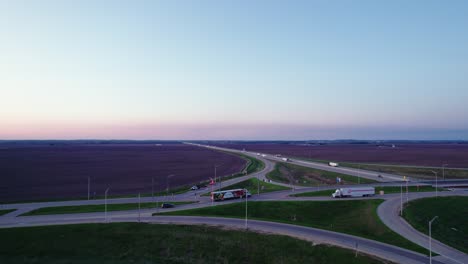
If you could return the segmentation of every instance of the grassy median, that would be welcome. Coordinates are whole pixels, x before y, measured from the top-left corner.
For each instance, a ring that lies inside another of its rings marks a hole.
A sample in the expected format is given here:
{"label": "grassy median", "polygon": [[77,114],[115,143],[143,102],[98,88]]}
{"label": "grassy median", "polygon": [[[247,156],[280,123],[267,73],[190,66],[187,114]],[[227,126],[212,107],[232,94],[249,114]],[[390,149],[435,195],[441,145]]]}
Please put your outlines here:
{"label": "grassy median", "polygon": [[435,174],[431,171],[436,171],[438,174],[438,179],[442,180],[444,175],[446,179],[464,179],[468,178],[468,169],[451,169],[433,168],[415,167],[411,167],[392,165],[365,164],[349,163],[341,163],[342,166],[350,167],[355,168],[360,168],[366,170],[392,174],[430,180],[435,180]]}
{"label": "grassy median", "polygon": [[[372,200],[334,201],[286,201],[248,202],[248,218],[255,219],[301,225],[345,233],[367,238],[394,245],[421,253],[428,254],[427,250],[413,243],[389,229],[386,225],[382,223],[377,214],[376,209],[384,200],[376,199]],[[215,216],[241,218],[245,217],[245,203],[235,203],[202,208],[162,213],[168,215]]]}
{"label": "grassy median", "polygon": [[[308,192],[295,194],[289,196],[300,197],[318,197],[331,196],[331,194],[336,190],[334,189],[332,190],[327,190]],[[401,188],[397,186],[386,186],[382,187],[375,187],[376,195],[378,195],[380,191],[384,191],[385,194],[395,193],[399,193],[401,192]],[[408,189],[409,192],[429,192],[434,191],[437,189],[436,188],[429,186],[409,186]],[[442,188],[438,188],[439,192],[445,190]],[[406,192],[406,187],[403,187],[403,192]]]}
{"label": "grassy median", "polygon": [[404,218],[414,227],[422,233],[428,234],[428,223],[433,217],[438,216],[438,219],[435,220],[432,225],[432,234],[434,238],[448,245],[466,253],[468,253],[468,197],[456,196],[451,197],[434,197],[415,200],[409,202],[404,211]]}
{"label": "grassy median", "polygon": [[0,216],[7,214],[16,210],[17,209],[7,209],[3,210],[0,210]]}
{"label": "grassy median", "polygon": [[[85,213],[100,212],[104,212],[105,208],[105,204],[101,204],[97,205],[91,205],[69,206],[45,207],[30,211],[19,216],[47,215],[56,214],[64,214]],[[134,210],[138,210],[138,203],[127,203],[123,204],[107,204],[107,211],[115,211]],[[153,202],[146,202],[139,205],[141,209],[155,208],[161,205],[162,202],[157,203]],[[195,203],[191,201],[185,202],[169,202],[171,201],[165,203],[170,203],[175,205],[179,205],[193,203]]]}
{"label": "grassy median", "polygon": [[[269,183],[268,182],[260,181],[256,178],[251,178],[244,181],[222,188],[221,190],[227,190],[243,188],[247,189],[253,195],[258,193],[258,190],[260,190],[260,193],[265,193],[269,192],[285,190],[289,190],[290,188],[282,186]],[[207,193],[202,196],[210,196],[211,192]],[[213,191],[218,191],[217,189]]]}
{"label": "grassy median", "polygon": [[73,263],[88,264],[133,263],[137,264],[150,263],[324,263],[364,264],[389,263],[361,254],[355,257],[353,251],[325,245],[313,245],[309,242],[285,236],[261,234],[252,232],[226,230],[204,226],[165,225],[128,223],[108,224],[88,224],[0,229],[0,236],[4,242],[0,248],[0,263]]}
{"label": "grassy median", "polygon": [[371,183],[375,183],[376,181],[364,178],[359,178],[357,177],[339,173],[316,169],[311,168],[284,162],[279,162],[275,165],[275,169],[267,174],[267,177],[272,180],[275,181],[288,184],[292,182],[293,184],[298,185],[307,186],[328,185],[332,185],[336,184],[336,178],[339,177],[341,178],[343,184]]}

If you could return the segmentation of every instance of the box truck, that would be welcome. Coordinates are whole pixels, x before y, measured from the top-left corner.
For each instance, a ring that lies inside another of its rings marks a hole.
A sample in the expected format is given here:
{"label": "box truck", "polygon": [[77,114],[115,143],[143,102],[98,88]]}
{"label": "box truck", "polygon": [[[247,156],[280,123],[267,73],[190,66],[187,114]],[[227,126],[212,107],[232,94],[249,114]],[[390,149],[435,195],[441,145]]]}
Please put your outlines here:
{"label": "box truck", "polygon": [[334,162],[329,162],[329,164],[328,165],[332,167],[338,167],[339,164]]}
{"label": "box truck", "polygon": [[286,162],[290,161],[290,159],[288,158],[282,158],[282,160]]}
{"label": "box truck", "polygon": [[353,187],[351,188],[342,188],[336,189],[336,190],[332,195],[332,197],[336,198],[353,197],[361,197],[374,196],[375,194],[375,188],[373,187]]}

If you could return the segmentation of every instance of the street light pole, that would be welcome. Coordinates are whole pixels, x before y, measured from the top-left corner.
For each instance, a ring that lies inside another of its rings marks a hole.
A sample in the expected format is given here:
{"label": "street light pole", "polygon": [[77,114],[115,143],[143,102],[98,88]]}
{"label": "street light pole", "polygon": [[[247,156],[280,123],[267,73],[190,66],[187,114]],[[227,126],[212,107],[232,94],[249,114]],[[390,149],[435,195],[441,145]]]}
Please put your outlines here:
{"label": "street light pole", "polygon": [[248,227],[247,220],[248,222],[247,218],[248,202],[247,204],[248,200],[248,197],[246,189],[244,189],[245,193],[245,199],[246,203],[245,206],[245,229],[249,228]]}
{"label": "street light pole", "polygon": [[444,164],[442,165],[443,175],[443,179],[445,182],[445,167],[449,165],[448,164]]}
{"label": "street light pole", "polygon": [[140,207],[141,209],[140,202],[141,204],[140,192],[138,195],[138,222],[142,221],[141,220]]}
{"label": "street light pole", "polygon": [[400,214],[402,218],[403,216],[403,197],[402,192],[403,188],[402,190],[403,184],[400,185],[401,189],[401,207]]}
{"label": "street light pole", "polygon": [[105,220],[107,223],[107,195],[110,188],[109,186],[105,191]]}
{"label": "street light pole", "polygon": [[[217,167],[221,166],[219,165],[214,165],[215,178],[215,182],[216,184],[217,172]],[[222,183],[221,179],[218,178],[219,183],[218,190],[219,192],[222,188]]]}
{"label": "street light pole", "polygon": [[257,177],[258,189],[258,194],[257,192],[258,196],[260,192],[260,183],[259,176],[257,173]]}
{"label": "street light pole", "polygon": [[437,172],[436,171],[432,171],[433,174],[434,172],[436,179],[436,197],[438,197],[438,181]]}
{"label": "street light pole", "polygon": [[361,167],[359,164],[358,169],[358,184],[360,184],[360,167]]}
{"label": "street light pole", "polygon": [[154,203],[154,175],[152,178],[152,200]]}
{"label": "street light pole", "polygon": [[88,200],[90,200],[90,176],[88,176]]}
{"label": "street light pole", "polygon": [[169,178],[173,177],[175,175],[173,174],[169,175],[166,177],[166,193],[168,197],[169,191]]}
{"label": "street light pole", "polygon": [[430,259],[430,264],[432,264],[432,243],[431,232],[431,228],[432,222],[436,220],[438,217],[439,216],[435,216],[432,220],[429,221],[429,243]]}

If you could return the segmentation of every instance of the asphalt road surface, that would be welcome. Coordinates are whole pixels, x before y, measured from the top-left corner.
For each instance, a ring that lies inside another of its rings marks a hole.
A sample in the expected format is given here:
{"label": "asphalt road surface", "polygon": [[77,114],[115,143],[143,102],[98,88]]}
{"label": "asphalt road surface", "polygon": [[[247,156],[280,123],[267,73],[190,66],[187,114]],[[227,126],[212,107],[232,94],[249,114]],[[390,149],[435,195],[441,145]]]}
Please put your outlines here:
{"label": "asphalt road surface", "polygon": [[[197,224],[221,225],[230,228],[245,228],[245,220],[239,219],[204,217],[160,216],[150,216],[162,210],[168,211],[189,209],[245,201],[243,200],[232,200],[214,204],[209,197],[199,196],[202,194],[211,191],[211,187],[203,189],[166,197],[142,197],[140,202],[162,201],[198,201],[193,204],[180,205],[171,209],[161,209],[157,208],[149,209],[107,212],[107,220],[103,212],[74,214],[29,216],[17,216],[23,213],[43,207],[100,204],[104,204],[104,200],[86,200],[9,204],[0,206],[0,209],[18,209],[13,212],[0,217],[0,228],[12,227],[46,225],[79,223],[132,222],[138,221],[160,223]],[[428,263],[428,257],[423,255],[394,246],[371,240],[340,233],[305,227],[262,221],[248,221],[248,228],[252,230],[287,235],[319,243],[326,243],[355,250],[400,263]],[[401,202],[400,194],[388,194],[381,196],[376,196],[362,199],[383,199],[387,200],[378,208],[378,214],[382,221],[393,230],[423,247],[428,248],[427,236],[417,231],[398,216],[399,208]],[[317,190],[317,187],[294,186],[293,190],[268,193],[253,196],[250,201],[294,200],[337,200],[330,197],[290,197],[289,194]],[[214,190],[254,177],[263,180],[268,172],[274,169],[275,156],[263,157],[253,153],[214,147],[210,148],[240,153],[257,158],[265,163],[265,168],[258,172],[213,185]],[[468,256],[461,252],[434,240],[433,251],[441,255],[433,258],[433,263],[468,263]],[[319,169],[326,169],[356,176],[357,172],[361,177],[377,177],[377,173],[352,169],[331,167],[322,164],[293,160],[294,163]],[[135,198],[122,198],[108,199],[108,204],[127,203],[137,203],[139,199]],[[408,194],[408,200],[434,196],[435,192],[413,193]],[[375,183],[366,186],[400,186],[402,182]],[[468,191],[459,191],[457,192],[439,192],[439,195],[468,195]],[[338,186],[319,187],[322,190],[327,188],[331,191]],[[392,175],[385,175],[384,181],[390,181]],[[407,183],[413,185],[420,183]]]}

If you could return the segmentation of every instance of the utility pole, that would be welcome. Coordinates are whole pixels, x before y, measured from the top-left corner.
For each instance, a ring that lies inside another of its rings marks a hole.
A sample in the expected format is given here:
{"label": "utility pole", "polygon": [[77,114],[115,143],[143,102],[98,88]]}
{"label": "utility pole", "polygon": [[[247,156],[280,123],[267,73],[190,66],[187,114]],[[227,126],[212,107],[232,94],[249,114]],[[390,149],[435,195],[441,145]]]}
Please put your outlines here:
{"label": "utility pole", "polygon": [[401,189],[401,207],[400,214],[402,218],[403,216],[403,201],[402,188],[403,184],[400,185]]}
{"label": "utility pole", "polygon": [[141,220],[140,207],[141,209],[140,202],[141,204],[140,192],[138,195],[138,222],[142,221]]}
{"label": "utility pole", "polygon": [[105,222],[107,222],[107,195],[110,188],[109,186],[105,191]]}
{"label": "utility pole", "polygon": [[359,165],[358,168],[358,184],[360,184],[360,172],[361,168],[360,170],[361,165]]}
{"label": "utility pole", "polygon": [[442,165],[443,175],[443,179],[445,182],[445,167],[449,165],[448,164],[444,164]]}
{"label": "utility pole", "polygon": [[439,216],[435,216],[432,220],[429,221],[429,243],[430,259],[430,264],[432,264],[432,243],[431,232],[431,228],[432,222],[436,220],[438,217]]}
{"label": "utility pole", "polygon": [[172,174],[170,176],[169,174],[166,178],[166,190],[167,188],[166,193],[168,197],[169,194],[169,178],[173,177],[174,176],[176,175]]}
{"label": "utility pole", "polygon": [[244,189],[245,193],[245,199],[246,203],[245,206],[245,229],[249,228],[248,227],[247,218],[248,220],[247,216],[248,208],[247,210],[248,206],[248,197],[246,189]]}
{"label": "utility pole", "polygon": [[152,200],[154,203],[154,175],[152,178]]}
{"label": "utility pole", "polygon": [[436,171],[430,171],[435,174],[436,180],[436,197],[438,197],[438,176]]}
{"label": "utility pole", "polygon": [[88,176],[88,200],[90,200],[90,176]]}
{"label": "utility pole", "polygon": [[258,196],[260,192],[260,183],[259,176],[257,173],[257,177],[258,189],[258,194],[257,192]]}

